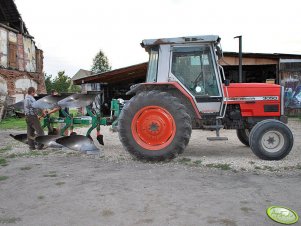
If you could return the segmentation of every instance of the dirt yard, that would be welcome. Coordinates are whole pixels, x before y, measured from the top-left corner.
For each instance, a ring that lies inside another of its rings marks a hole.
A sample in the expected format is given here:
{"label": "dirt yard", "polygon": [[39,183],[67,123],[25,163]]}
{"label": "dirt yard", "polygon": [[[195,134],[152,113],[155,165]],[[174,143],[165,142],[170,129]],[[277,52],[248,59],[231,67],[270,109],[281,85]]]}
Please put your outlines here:
{"label": "dirt yard", "polygon": [[[258,159],[249,148],[241,144],[236,137],[235,131],[222,131],[222,135],[229,137],[228,141],[210,142],[205,138],[214,134],[210,132],[193,131],[192,137],[185,153],[169,163],[143,163],[134,159],[124,151],[119,141],[117,133],[112,133],[108,127],[102,128],[105,139],[104,156],[89,156],[71,151],[48,149],[41,151],[29,152],[27,147],[9,137],[9,133],[22,133],[18,131],[0,131],[0,224],[19,225],[199,225],[277,225],[265,215],[266,208],[272,205],[283,205],[291,208],[301,215],[301,120],[290,120],[289,125],[293,132],[295,142],[292,152],[282,161],[263,161]],[[78,131],[84,134],[84,128]]]}

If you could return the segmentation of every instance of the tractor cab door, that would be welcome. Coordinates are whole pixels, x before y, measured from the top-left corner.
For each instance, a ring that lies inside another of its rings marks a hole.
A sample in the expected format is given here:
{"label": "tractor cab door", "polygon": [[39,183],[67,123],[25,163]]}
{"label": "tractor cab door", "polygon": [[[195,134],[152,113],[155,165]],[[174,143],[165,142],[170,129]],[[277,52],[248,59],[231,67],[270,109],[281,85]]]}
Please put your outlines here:
{"label": "tractor cab door", "polygon": [[177,80],[183,87],[194,99],[199,110],[202,115],[206,115],[206,114],[218,116],[222,116],[223,100],[223,91],[221,85],[222,83],[219,74],[218,66],[213,44],[207,44],[187,46],[171,46],[170,68],[169,79],[172,80]]}

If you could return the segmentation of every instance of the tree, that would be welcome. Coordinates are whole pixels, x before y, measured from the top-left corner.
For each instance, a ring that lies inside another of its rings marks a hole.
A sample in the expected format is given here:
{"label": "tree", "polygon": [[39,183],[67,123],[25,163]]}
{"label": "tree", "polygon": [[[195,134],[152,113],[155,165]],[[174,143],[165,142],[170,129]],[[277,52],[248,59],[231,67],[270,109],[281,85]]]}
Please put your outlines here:
{"label": "tree", "polygon": [[81,91],[81,86],[79,85],[74,85],[71,81],[71,84],[69,88],[68,87],[68,92],[75,93],[80,93]]}
{"label": "tree", "polygon": [[69,76],[65,75],[65,71],[59,71],[57,77],[54,78],[53,82],[53,86],[52,86],[54,90],[55,90],[59,93],[66,93],[71,85],[72,82]]}
{"label": "tree", "polygon": [[45,84],[47,93],[50,93],[53,88],[52,85],[53,87],[52,76],[53,75],[47,75],[46,73],[44,74],[45,78]]}
{"label": "tree", "polygon": [[71,79],[68,75],[65,74],[65,71],[59,71],[57,77],[53,78],[52,79],[52,75],[49,75],[45,74],[45,81],[46,89],[48,94],[51,93],[51,90],[55,90],[59,93],[65,93],[69,92],[74,93],[78,93],[81,91],[81,87],[78,85],[74,85]]}
{"label": "tree", "polygon": [[101,73],[112,70],[111,69],[111,66],[110,66],[108,58],[105,55],[101,49],[96,55],[93,60],[93,64],[91,68],[91,71],[94,73]]}

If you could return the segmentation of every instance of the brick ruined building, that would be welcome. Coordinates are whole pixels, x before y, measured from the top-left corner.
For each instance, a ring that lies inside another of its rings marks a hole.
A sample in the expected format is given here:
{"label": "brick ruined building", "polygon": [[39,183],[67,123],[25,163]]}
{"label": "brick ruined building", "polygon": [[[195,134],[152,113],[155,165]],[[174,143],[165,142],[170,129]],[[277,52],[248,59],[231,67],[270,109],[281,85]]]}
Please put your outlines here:
{"label": "brick ruined building", "polygon": [[36,88],[38,93],[46,93],[45,81],[43,71],[43,51],[36,47],[34,39],[29,33],[13,0],[0,0],[0,96],[8,96],[12,97],[14,103],[24,99],[28,87],[32,86]]}

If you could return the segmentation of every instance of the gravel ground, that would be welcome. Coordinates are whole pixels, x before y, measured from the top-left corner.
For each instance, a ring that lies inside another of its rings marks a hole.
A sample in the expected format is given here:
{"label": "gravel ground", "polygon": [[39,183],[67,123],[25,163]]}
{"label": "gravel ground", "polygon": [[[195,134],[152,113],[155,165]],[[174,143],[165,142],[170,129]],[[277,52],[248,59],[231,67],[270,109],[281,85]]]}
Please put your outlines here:
{"label": "gravel ground", "polygon": [[[277,172],[288,173],[295,171],[301,171],[301,121],[298,119],[290,119],[288,125],[292,130],[294,137],[294,147],[288,156],[282,160],[278,161],[267,161],[261,160],[256,156],[253,153],[250,148],[242,144],[237,138],[235,130],[222,130],[220,135],[228,137],[228,141],[208,141],[206,137],[214,136],[216,132],[197,130],[193,130],[190,141],[184,153],[169,163],[170,164],[183,164],[191,166],[230,169],[237,171],[255,171],[259,173]],[[106,159],[116,161],[133,161],[133,158],[126,152],[124,150],[119,140],[117,133],[112,133],[108,127],[104,127],[102,131],[104,135],[105,144],[104,149],[104,155]]]}
{"label": "gravel ground", "polygon": [[[274,205],[280,205],[290,207],[300,215],[301,211],[301,124],[299,120],[290,120],[289,125],[293,132],[295,140],[294,148],[286,158],[280,161],[263,161],[258,159],[249,148],[242,145],[236,137],[235,131],[223,131],[222,135],[230,139],[226,142],[208,142],[206,136],[212,136],[212,132],[193,131],[191,140],[184,154],[169,162],[153,163],[148,163],[137,161],[124,151],[116,133],[112,133],[109,127],[101,128],[105,138],[104,156],[82,154],[65,149],[61,150],[49,149],[29,153],[27,146],[10,138],[9,133],[20,133],[20,131],[0,131],[0,224],[37,226],[102,225],[202,225],[233,226],[248,225],[271,226],[276,224],[267,217],[265,212],[268,207]],[[81,129],[77,131],[83,134],[87,129]]]}
{"label": "gravel ground", "polygon": [[[208,141],[206,137],[214,136],[214,132],[198,130],[193,130],[189,144],[183,154],[178,156],[177,158],[165,164],[182,164],[194,167],[203,167],[229,169],[236,171],[247,171],[261,173],[277,172],[284,173],[290,173],[298,171],[301,171],[301,120],[292,118],[289,121],[288,125],[291,129],[294,136],[294,145],[292,150],[288,156],[282,160],[278,161],[267,161],[261,160],[256,156],[253,153],[250,148],[242,144],[237,138],[235,130],[222,130],[220,135],[228,137],[228,141]],[[95,133],[92,134],[96,144],[103,154],[102,157],[108,161],[123,162],[137,161],[133,157],[124,150],[118,136],[118,133],[111,131],[110,127],[102,127],[101,131],[104,136],[105,145],[103,146],[99,145],[95,137]],[[22,153],[27,150],[27,146],[10,138],[8,133],[23,133],[19,131],[3,131],[0,140],[4,147],[11,146],[14,148],[5,153],[7,155],[14,153]],[[48,148],[44,152],[48,155],[52,156],[57,155],[80,155],[84,158],[96,158],[99,156],[87,156],[65,148],[63,150],[57,149],[52,149]],[[84,134],[88,130],[85,128],[80,128],[75,130],[79,134]]]}

